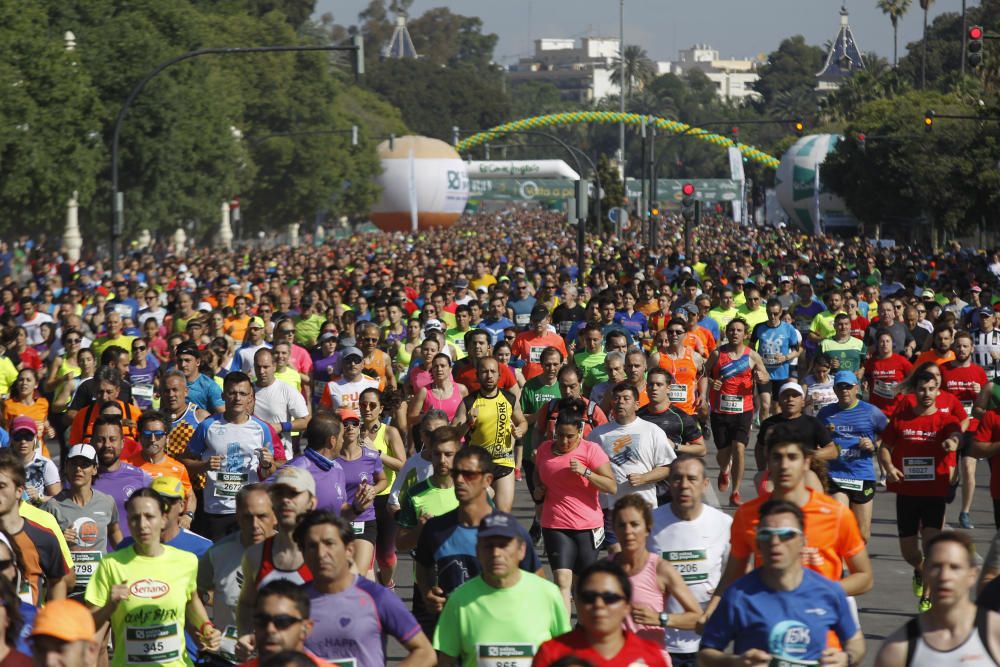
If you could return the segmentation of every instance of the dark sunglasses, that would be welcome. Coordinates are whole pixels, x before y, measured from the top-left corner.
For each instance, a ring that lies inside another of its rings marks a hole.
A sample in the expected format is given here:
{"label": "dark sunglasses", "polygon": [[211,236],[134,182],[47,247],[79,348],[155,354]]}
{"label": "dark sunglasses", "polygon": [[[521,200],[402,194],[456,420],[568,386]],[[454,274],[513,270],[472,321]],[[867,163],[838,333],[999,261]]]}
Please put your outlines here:
{"label": "dark sunglasses", "polygon": [[132,348],[135,351],[146,351],[148,347],[144,346],[136,346]]}
{"label": "dark sunglasses", "polygon": [[142,430],[140,434],[144,437],[161,438],[167,434],[165,430]]}
{"label": "dark sunglasses", "polygon": [[623,595],[611,592],[586,590],[579,593],[579,598],[584,604],[593,605],[599,597],[606,605],[618,604],[626,599]]}
{"label": "dark sunglasses", "polygon": [[286,614],[269,615],[262,613],[256,613],[253,617],[254,625],[259,628],[266,628],[269,624],[273,624],[277,630],[283,630],[303,621],[302,618]]}
{"label": "dark sunglasses", "polygon": [[485,474],[483,471],[473,470],[465,470],[453,469],[450,474],[453,479],[457,479],[460,477],[467,481],[472,481],[480,478]]}

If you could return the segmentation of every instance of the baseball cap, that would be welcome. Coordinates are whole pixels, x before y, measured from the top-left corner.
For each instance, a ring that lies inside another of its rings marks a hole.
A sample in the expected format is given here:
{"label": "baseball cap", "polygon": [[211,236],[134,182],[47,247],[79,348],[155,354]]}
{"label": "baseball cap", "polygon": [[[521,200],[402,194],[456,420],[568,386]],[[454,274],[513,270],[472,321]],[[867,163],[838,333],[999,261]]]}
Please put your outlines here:
{"label": "baseball cap", "polygon": [[183,499],[185,495],[182,483],[178,478],[171,476],[160,476],[153,480],[150,487],[154,492],[163,497],[173,499]]}
{"label": "baseball cap", "polygon": [[70,448],[66,456],[67,460],[77,457],[85,458],[91,461],[97,461],[97,453],[95,448],[89,444],[76,444]]}
{"label": "baseball cap", "polygon": [[331,332],[327,332],[320,335],[318,342],[321,343],[325,342],[329,340],[336,340],[337,335]]}
{"label": "baseball cap", "polygon": [[799,275],[796,282],[800,285],[811,285],[811,282],[808,276],[804,275]]}
{"label": "baseball cap", "polygon": [[527,271],[522,267],[516,267],[513,272],[516,274],[524,275]]}
{"label": "baseball cap", "polygon": [[344,348],[341,352],[341,359],[345,360],[350,357],[355,356],[360,359],[364,358],[362,351],[356,347],[351,346]]}
{"label": "baseball cap", "polygon": [[316,485],[314,477],[307,470],[294,466],[290,466],[286,465],[279,470],[272,481],[272,486],[282,485],[293,489],[298,492],[308,492],[315,496],[316,494]]}
{"label": "baseball cap", "polygon": [[978,313],[981,317],[986,316],[992,316],[996,313],[992,308],[988,307],[984,307],[979,309]]}
{"label": "baseball cap", "polygon": [[844,384],[848,384],[855,386],[859,384],[857,377],[852,371],[846,370],[840,370],[835,373],[834,378],[834,385]]}
{"label": "baseball cap", "polygon": [[928,289],[922,290],[921,297],[923,299],[935,299],[935,291]]}
{"label": "baseball cap", "polygon": [[355,420],[360,421],[360,416],[357,411],[352,408],[342,408],[338,413],[341,420],[344,421],[351,419]]}
{"label": "baseball cap", "polygon": [[791,380],[782,385],[779,391],[779,396],[789,391],[796,393],[801,396],[804,396],[804,391],[801,385],[797,381]]}
{"label": "baseball cap", "polygon": [[38,432],[38,427],[36,421],[30,417],[23,415],[14,418],[11,424],[10,431],[11,434],[21,430],[29,430],[33,435],[37,436]]}
{"label": "baseball cap", "polygon": [[179,356],[184,355],[199,358],[200,354],[197,345],[194,341],[186,340],[176,346],[175,356]]}
{"label": "baseball cap", "polygon": [[787,282],[791,282],[791,277],[787,275],[781,275],[778,282],[781,283]]}
{"label": "baseball cap", "polygon": [[433,330],[444,331],[444,325],[440,320],[436,319],[430,319],[425,323],[423,328],[425,332]]}
{"label": "baseball cap", "polygon": [[265,326],[264,322],[262,318],[258,316],[255,316],[250,318],[247,328],[264,328]]}
{"label": "baseball cap", "polygon": [[978,285],[973,285],[970,289],[971,292],[976,293],[980,293],[982,292],[982,288]]}
{"label": "baseball cap", "polygon": [[459,278],[454,283],[454,287],[457,289],[465,289],[469,287],[469,281],[463,278]]}
{"label": "baseball cap", "polygon": [[497,536],[511,538],[517,538],[521,537],[516,518],[511,514],[500,512],[495,512],[488,515],[481,520],[478,530],[478,538],[480,539]]}
{"label": "baseball cap", "polygon": [[94,620],[89,610],[82,603],[69,599],[61,599],[48,602],[37,612],[31,633],[31,637],[42,636],[50,636],[68,642],[82,641],[92,641],[96,632]]}
{"label": "baseball cap", "polygon": [[539,322],[549,316],[549,312],[547,308],[543,305],[537,305],[532,308],[530,315],[530,320],[534,322]]}

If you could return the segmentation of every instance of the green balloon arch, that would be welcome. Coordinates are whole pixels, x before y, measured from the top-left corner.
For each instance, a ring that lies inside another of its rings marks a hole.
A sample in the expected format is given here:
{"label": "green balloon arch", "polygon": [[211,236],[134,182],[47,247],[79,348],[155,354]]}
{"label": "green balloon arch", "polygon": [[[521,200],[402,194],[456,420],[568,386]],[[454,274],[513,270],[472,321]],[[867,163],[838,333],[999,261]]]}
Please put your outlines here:
{"label": "green balloon arch", "polygon": [[[677,135],[689,135],[711,144],[722,147],[733,146],[732,139],[719,134],[680,122],[651,115],[605,111],[578,111],[557,113],[525,118],[505,123],[472,135],[461,140],[455,146],[456,150],[461,153],[481,144],[519,131],[585,123],[616,124],[623,122],[629,125],[640,125],[644,120],[658,129]],[[772,169],[777,169],[780,160],[749,145],[737,143],[737,147],[746,159]]]}

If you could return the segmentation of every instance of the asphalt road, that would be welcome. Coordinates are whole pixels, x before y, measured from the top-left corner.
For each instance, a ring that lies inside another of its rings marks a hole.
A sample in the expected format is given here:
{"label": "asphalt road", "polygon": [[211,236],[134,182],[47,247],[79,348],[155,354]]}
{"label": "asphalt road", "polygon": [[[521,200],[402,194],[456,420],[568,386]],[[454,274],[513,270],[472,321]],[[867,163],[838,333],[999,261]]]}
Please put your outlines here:
{"label": "asphalt road", "polygon": [[[874,665],[874,656],[884,638],[917,613],[917,599],[912,595],[911,584],[912,570],[899,554],[895,517],[895,500],[893,494],[880,491],[875,499],[871,541],[868,549],[873,563],[875,584],[873,590],[858,599],[862,629],[868,642],[868,653],[863,665]],[[970,531],[980,554],[985,556],[994,534],[992,504],[989,494],[989,467],[987,461],[980,461],[977,470],[977,487],[971,514],[974,529]],[[400,554],[396,576],[397,592],[408,604],[412,598],[413,585],[412,564],[409,555]],[[522,481],[518,486],[515,502],[514,513],[526,527],[531,524],[532,508],[526,487]],[[732,514],[733,509],[720,505],[715,486],[718,470],[714,457],[715,447],[710,442],[706,461],[714,486],[706,501]],[[755,470],[751,446],[748,450],[748,473],[741,487],[741,494],[745,500],[754,497],[751,481]],[[397,663],[403,655],[401,648],[393,639],[389,642],[390,665]],[[957,499],[948,509],[947,520],[950,527],[957,528],[959,504]],[[539,546],[539,555],[545,560],[543,551]]]}

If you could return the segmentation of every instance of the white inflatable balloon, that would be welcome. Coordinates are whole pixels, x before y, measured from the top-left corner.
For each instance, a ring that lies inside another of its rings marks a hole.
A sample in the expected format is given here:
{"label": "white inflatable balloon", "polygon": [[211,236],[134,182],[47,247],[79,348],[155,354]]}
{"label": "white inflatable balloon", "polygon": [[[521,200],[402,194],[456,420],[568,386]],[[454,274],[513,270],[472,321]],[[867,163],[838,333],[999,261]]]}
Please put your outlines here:
{"label": "white inflatable balloon", "polygon": [[779,203],[791,219],[809,233],[818,232],[817,211],[817,170],[819,170],[819,211],[822,219],[841,219],[850,217],[843,200],[826,189],[822,182],[822,164],[828,154],[833,152],[842,137],[834,134],[804,136],[794,143],[783,155],[776,174],[776,191]]}

